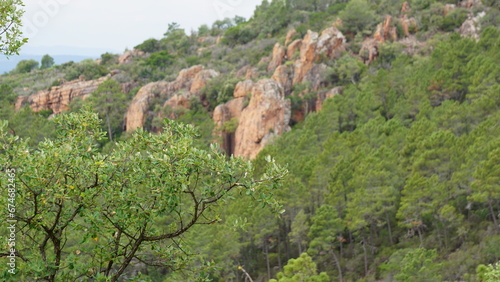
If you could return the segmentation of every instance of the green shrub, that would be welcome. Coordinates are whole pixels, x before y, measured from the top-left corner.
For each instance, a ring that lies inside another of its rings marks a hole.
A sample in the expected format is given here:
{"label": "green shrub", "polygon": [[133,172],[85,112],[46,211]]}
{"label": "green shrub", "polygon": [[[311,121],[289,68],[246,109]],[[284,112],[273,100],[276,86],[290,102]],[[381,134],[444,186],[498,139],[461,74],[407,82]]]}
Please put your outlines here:
{"label": "green shrub", "polygon": [[134,47],[134,49],[135,49],[145,52],[151,53],[156,52],[160,50],[160,44],[158,40],[153,38],[149,38],[151,39],[146,40],[142,43]]}
{"label": "green shrub", "polygon": [[18,63],[16,67],[13,71],[13,73],[18,74],[28,73],[37,68],[38,68],[39,63],[36,61],[31,59],[29,60],[23,60]]}
{"label": "green shrub", "polygon": [[468,13],[466,9],[460,8],[459,9],[455,9],[449,12],[444,18],[441,24],[440,28],[444,31],[450,32],[456,30],[454,29],[459,28],[466,19]]}
{"label": "green shrub", "polygon": [[107,70],[104,66],[97,64],[93,59],[88,59],[76,64],[71,64],[64,70],[65,74],[64,79],[68,81],[77,79],[81,77],[86,80],[91,80],[96,79],[103,76],[107,74]]}
{"label": "green shrub", "polygon": [[164,68],[170,65],[174,61],[174,57],[173,56],[168,53],[170,52],[163,50],[165,51],[161,51],[153,53],[149,57],[144,60],[144,64],[147,66],[153,67]]}

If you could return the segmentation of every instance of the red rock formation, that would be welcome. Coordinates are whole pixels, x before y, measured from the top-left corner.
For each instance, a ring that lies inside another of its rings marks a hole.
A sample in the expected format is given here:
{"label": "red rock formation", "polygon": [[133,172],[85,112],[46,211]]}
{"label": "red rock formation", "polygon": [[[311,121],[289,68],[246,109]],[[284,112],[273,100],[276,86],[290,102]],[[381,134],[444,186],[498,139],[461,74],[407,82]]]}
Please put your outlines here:
{"label": "red rock formation", "polygon": [[234,155],[249,158],[254,158],[263,147],[277,136],[284,132],[289,130],[290,110],[290,101],[284,97],[283,89],[275,80],[265,79],[256,83],[252,89],[252,97],[248,106],[242,111],[238,127],[235,134],[235,142]]}
{"label": "red rock formation", "polygon": [[145,55],[146,53],[142,51],[134,49],[135,50],[128,51],[123,54],[120,57],[119,55],[118,62],[120,64],[124,64],[129,62],[135,57],[141,57]]}
{"label": "red rock formation", "polygon": [[317,54],[316,52],[318,37],[318,33],[309,30],[302,41],[300,52],[300,59],[295,63],[294,68],[294,74],[293,83],[294,85],[303,81],[306,74],[312,67],[317,58]]}
{"label": "red rock formation", "polygon": [[358,55],[362,58],[364,62],[368,64],[370,63],[378,57],[378,45],[379,43],[375,40],[371,38],[368,38],[363,41],[362,46]]}
{"label": "red rock formation", "polygon": [[481,0],[464,0],[460,2],[459,1],[458,6],[461,7],[469,9],[473,8],[473,7],[481,5]]}
{"label": "red rock formation", "polygon": [[415,18],[407,18],[407,15],[404,15],[399,19],[405,35],[406,37],[410,36],[411,32],[410,31],[411,29],[413,33],[415,33],[417,29],[417,24]]}
{"label": "red rock formation", "polygon": [[272,72],[273,71],[280,65],[284,62],[286,54],[286,49],[278,43],[276,43],[273,49],[272,59],[271,60],[267,68],[268,72]]}
{"label": "red rock formation", "polygon": [[[330,59],[334,59],[340,57],[342,52],[346,50],[345,47],[346,40],[343,34],[335,27],[330,27],[322,32],[320,37],[317,32],[308,31],[300,45],[300,58],[295,62],[294,66],[293,85],[306,81],[310,81],[306,78],[316,77],[316,74],[308,74],[313,68],[317,60],[322,56]],[[320,81],[316,81],[312,84],[319,85]]]}
{"label": "red rock formation", "polygon": [[219,73],[213,70],[201,70],[195,75],[192,81],[191,88],[190,86],[189,92],[196,95],[199,94],[200,90],[205,86],[207,82],[213,78],[218,76],[220,74]]}
{"label": "red rock formation", "polygon": [[326,55],[326,57],[331,59],[335,59],[340,57],[342,52],[346,51],[345,45],[346,39],[342,33],[335,27],[331,27],[322,31],[321,35],[318,40],[316,54],[322,54]]}
{"label": "red rock formation", "polygon": [[337,86],[333,88],[326,92],[320,93],[316,102],[316,111],[320,111],[325,100],[329,98],[331,98],[342,93],[343,87],[341,86]]}
{"label": "red rock formation", "polygon": [[289,45],[288,44],[287,52],[286,52],[288,60],[292,60],[296,59],[295,56],[296,52],[300,52],[301,44],[302,46],[302,40],[300,39],[298,39],[294,41]]}
{"label": "red rock formation", "polygon": [[391,16],[386,16],[386,17],[382,23],[378,24],[375,32],[373,37],[375,41],[382,43],[390,39],[394,41],[397,40],[397,36],[396,27],[393,25]]}
{"label": "red rock formation", "polygon": [[193,94],[191,92],[187,91],[183,91],[183,92],[174,95],[170,98],[164,103],[163,107],[169,107],[172,109],[177,109],[183,107],[181,108],[189,109],[190,107],[190,99]]}
{"label": "red rock formation", "polygon": [[[242,112],[245,107],[245,101],[249,99],[249,98],[245,96],[241,96],[241,97],[233,99],[224,104],[218,105],[214,110],[213,116],[213,120],[216,126],[214,130],[214,135],[219,136],[221,140],[221,148],[225,151],[227,155],[232,155],[234,152],[235,140],[235,136],[234,132],[228,132],[221,130],[225,122],[227,122],[233,118],[239,120]],[[250,91],[253,86],[253,82],[249,80],[250,86]],[[248,86],[248,84],[244,86],[240,86],[241,89]],[[236,94],[235,90],[235,97],[241,94]]]}
{"label": "red rock formation", "polygon": [[235,89],[233,95],[236,98],[247,97],[249,93],[250,94],[254,84],[253,81],[249,80],[243,80],[245,81],[241,81],[236,84]]}
{"label": "red rock formation", "polygon": [[295,29],[292,29],[288,31],[286,37],[285,42],[285,46],[287,46],[289,42],[290,43],[292,39],[297,33]]}
{"label": "red rock formation", "polygon": [[[180,106],[185,107],[189,107],[189,101],[192,95],[198,95],[201,88],[205,85],[207,81],[216,76],[218,76],[218,73],[212,70],[203,70],[202,66],[198,65],[181,71],[175,81],[171,82],[167,82],[163,81],[150,83],[141,88],[129,106],[126,116],[126,131],[132,131],[139,127],[142,127],[145,121],[150,101],[156,97],[163,97],[166,101],[165,106],[167,105],[173,108]],[[182,90],[185,91],[181,94],[176,93]]]}
{"label": "red rock formation", "polygon": [[275,71],[272,77],[272,79],[279,83],[282,87],[283,87],[285,96],[287,96],[291,94],[292,88],[292,70],[293,72],[292,66],[282,65],[275,70]]}
{"label": "red rock formation", "polygon": [[403,14],[410,12],[411,9],[409,3],[406,1],[405,1],[402,6],[401,11],[402,15]]}
{"label": "red rock formation", "polygon": [[146,114],[149,106],[150,101],[154,98],[158,96],[168,94],[170,87],[170,82],[161,81],[157,82],[150,83],[142,87],[138,92],[129,106],[127,111],[126,118],[126,131],[132,131],[139,127],[142,127],[144,123],[146,118]]}
{"label": "red rock formation", "polygon": [[462,37],[467,37],[472,38],[476,40],[479,40],[480,27],[479,21],[485,14],[485,12],[481,12],[475,17],[471,17],[471,16],[466,20],[464,22],[461,26],[460,29],[460,33]]}
{"label": "red rock formation", "polygon": [[236,74],[237,77],[242,77],[245,79],[255,79],[259,77],[259,73],[257,68],[250,65],[247,65],[238,70]]}
{"label": "red rock formation", "polygon": [[59,86],[51,87],[50,90],[45,90],[39,91],[29,96],[20,96],[16,102],[16,111],[20,109],[22,105],[29,104],[33,111],[37,112],[43,110],[51,110],[56,114],[69,110],[69,105],[72,100],[76,98],[80,98],[84,99],[97,89],[98,85],[110,77],[108,76],[96,80],[86,81],[76,80],[67,82]]}

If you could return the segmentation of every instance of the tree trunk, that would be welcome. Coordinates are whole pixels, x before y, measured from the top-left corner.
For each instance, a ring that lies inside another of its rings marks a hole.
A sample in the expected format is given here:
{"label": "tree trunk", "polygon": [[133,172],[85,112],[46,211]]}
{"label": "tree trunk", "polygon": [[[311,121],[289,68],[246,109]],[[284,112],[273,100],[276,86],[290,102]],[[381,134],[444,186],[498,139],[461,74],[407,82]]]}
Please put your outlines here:
{"label": "tree trunk", "polygon": [[339,281],[342,282],[343,282],[343,278],[342,271],[341,267],[340,262],[335,253],[333,250],[330,250],[330,252],[332,255],[335,261],[339,274]]}
{"label": "tree trunk", "polygon": [[417,227],[417,231],[419,236],[420,242],[420,248],[423,248],[424,246],[422,235],[420,228],[420,227],[421,226]]}
{"label": "tree trunk", "polygon": [[110,141],[113,141],[112,133],[111,128],[110,122],[109,115],[110,114],[106,113],[106,121],[108,129],[108,133]]}
{"label": "tree trunk", "polygon": [[352,232],[350,231],[349,230],[349,235],[350,245],[349,243],[350,253],[351,257],[354,257],[354,241],[352,236]]}
{"label": "tree trunk", "polygon": [[266,259],[267,272],[268,276],[268,280],[272,279],[271,278],[271,272],[269,258],[268,250],[268,246],[267,237],[264,242],[265,253]]}
{"label": "tree trunk", "polygon": [[364,253],[364,262],[365,272],[365,276],[367,276],[368,270],[368,264],[367,255],[366,244],[366,240],[364,236],[363,238],[362,245]]}
{"label": "tree trunk", "polygon": [[[278,247],[277,245],[278,249],[278,266],[280,270],[282,269],[281,256],[281,228],[280,228],[278,230]],[[280,227],[280,222],[278,220],[278,226]]]}
{"label": "tree trunk", "polygon": [[492,218],[495,226],[495,229],[498,229],[499,228],[495,213],[492,205],[491,200],[489,200],[488,203],[491,215]]}
{"label": "tree trunk", "polygon": [[386,214],[386,218],[388,229],[390,242],[392,246],[394,244],[392,234],[391,226],[389,216],[387,211]]}

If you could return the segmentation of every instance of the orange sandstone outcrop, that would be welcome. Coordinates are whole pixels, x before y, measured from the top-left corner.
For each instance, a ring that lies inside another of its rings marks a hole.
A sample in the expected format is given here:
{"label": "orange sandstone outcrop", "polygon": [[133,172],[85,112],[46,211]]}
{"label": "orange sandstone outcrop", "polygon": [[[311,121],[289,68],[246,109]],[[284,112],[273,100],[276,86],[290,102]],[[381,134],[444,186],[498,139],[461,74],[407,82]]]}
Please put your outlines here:
{"label": "orange sandstone outcrop", "polygon": [[258,78],[259,74],[259,72],[257,68],[250,65],[246,65],[237,71],[236,76],[237,77],[242,77],[245,79],[254,79]]}
{"label": "orange sandstone outcrop", "polygon": [[343,87],[341,86],[337,86],[333,88],[326,92],[319,93],[318,98],[316,102],[316,111],[320,111],[325,100],[329,98],[331,98],[342,93],[343,89]]}
{"label": "orange sandstone outcrop", "polygon": [[292,66],[282,65],[275,70],[275,71],[272,77],[272,79],[279,83],[283,88],[284,90],[285,96],[287,96],[291,94],[292,88],[292,70],[293,72]]}
{"label": "orange sandstone outcrop", "polygon": [[120,64],[124,64],[130,62],[135,57],[141,57],[145,55],[146,53],[142,51],[134,49],[135,50],[128,51],[123,54],[120,57],[119,55],[118,62]]}
{"label": "orange sandstone outcrop", "polygon": [[285,46],[287,46],[289,42],[290,43],[292,39],[297,33],[295,29],[292,29],[288,31],[286,37],[285,42]]}
{"label": "orange sandstone outcrop", "polygon": [[294,41],[287,47],[287,59],[290,60],[296,59],[295,56],[296,52],[298,53],[300,50],[302,44],[302,40],[300,39],[298,39]]}
{"label": "orange sandstone outcrop", "polygon": [[265,79],[257,82],[253,87],[251,92],[252,96],[248,105],[241,113],[238,126],[235,133],[235,138],[234,155],[249,158],[254,158],[263,147],[277,136],[289,130],[290,110],[290,101],[284,97],[283,87],[275,81],[270,79]]}
{"label": "orange sandstone outcrop", "polygon": [[254,84],[253,81],[246,79],[248,80],[241,81],[236,84],[235,89],[233,95],[236,98],[247,97],[250,93],[252,89]]}
{"label": "orange sandstone outcrop", "polygon": [[29,96],[24,96],[18,97],[15,107],[16,111],[20,109],[23,105],[28,104],[34,112],[45,110],[51,110],[56,114],[69,110],[69,105],[72,100],[76,98],[80,98],[84,99],[97,89],[98,85],[110,77],[108,76],[94,80],[86,81],[76,80],[70,81],[58,86],[51,87],[50,90],[41,90]]}
{"label": "orange sandstone outcrop", "polygon": [[235,88],[233,95],[236,98],[229,101],[224,104],[218,105],[214,110],[213,116],[213,120],[215,124],[214,135],[221,137],[221,148],[225,151],[227,155],[231,155],[234,153],[235,137],[235,132],[229,132],[222,129],[225,123],[233,119],[239,120],[242,112],[246,105],[245,101],[249,100],[248,94],[250,94],[254,85],[254,83],[250,80],[246,80],[238,83]]}
{"label": "orange sandstone outcrop", "polygon": [[168,106],[175,108],[180,106],[185,107],[189,107],[189,101],[192,95],[199,95],[199,90],[212,78],[219,75],[216,71],[210,70],[204,70],[202,66],[198,65],[181,71],[175,81],[169,82],[163,81],[150,83],[142,87],[132,101],[128,108],[126,116],[126,131],[132,131],[143,126],[146,119],[150,101],[154,98],[160,97],[164,101],[164,106]]}
{"label": "orange sandstone outcrop", "polygon": [[271,61],[268,66],[267,70],[270,72],[273,71],[280,65],[284,62],[286,54],[286,49],[278,43],[276,43],[273,49],[273,52]]}
{"label": "orange sandstone outcrop", "polygon": [[[298,39],[289,44],[286,49],[277,43],[274,48],[273,53],[273,58],[268,67],[268,71],[275,71],[273,79],[281,83],[287,82],[283,85],[287,94],[291,86],[287,85],[289,79],[285,79],[285,73],[289,73],[288,69],[281,67],[284,62],[283,58],[291,62],[293,66],[291,73],[292,85],[303,82],[316,75],[310,73],[315,67],[316,62],[322,57],[330,59],[334,59],[340,57],[342,53],[346,50],[346,40],[343,34],[337,28],[333,26],[322,31],[320,35],[316,32],[308,30],[303,39]],[[291,35],[288,41],[294,36]],[[313,84],[319,85],[319,82]]]}
{"label": "orange sandstone outcrop", "polygon": [[383,43],[388,40],[390,39],[394,41],[397,40],[397,35],[396,28],[392,22],[392,18],[389,14],[384,20],[382,23],[378,24],[376,30],[374,34],[374,40],[378,42]]}

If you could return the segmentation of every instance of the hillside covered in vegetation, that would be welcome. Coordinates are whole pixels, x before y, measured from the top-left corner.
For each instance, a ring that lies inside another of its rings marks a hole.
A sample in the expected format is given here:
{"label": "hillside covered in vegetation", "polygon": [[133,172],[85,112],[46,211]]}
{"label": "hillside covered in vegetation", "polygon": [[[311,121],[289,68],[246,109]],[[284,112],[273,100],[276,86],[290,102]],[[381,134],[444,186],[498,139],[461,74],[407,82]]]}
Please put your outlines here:
{"label": "hillside covered in vegetation", "polygon": [[[42,140],[60,137],[55,116],[92,109],[102,121],[101,128],[108,138],[97,140],[96,150],[106,154],[122,147],[118,142],[136,142],[136,128],[164,136],[164,118],[195,125],[199,130],[193,148],[208,149],[213,142],[226,154],[251,159],[257,176],[267,175],[264,169],[271,155],[278,165],[289,169],[280,189],[260,195],[258,204],[248,204],[249,199],[235,193],[234,200],[213,206],[222,215],[210,224],[195,225],[174,242],[177,250],[168,264],[156,257],[152,246],[149,263],[136,257],[121,277],[146,281],[266,281],[273,279],[280,281],[497,281],[500,277],[500,12],[497,0],[440,1],[434,0],[268,1],[264,0],[249,20],[239,17],[217,21],[211,26],[202,26],[190,35],[173,22],[161,39],[151,38],[123,54],[102,54],[101,59],[53,66],[48,57],[39,68],[37,62],[23,61],[11,73],[0,76],[0,119],[9,121],[8,134],[30,139],[27,144],[35,151]],[[284,208],[278,213],[261,205],[272,197]],[[28,273],[37,273],[37,266],[32,266]]]}

